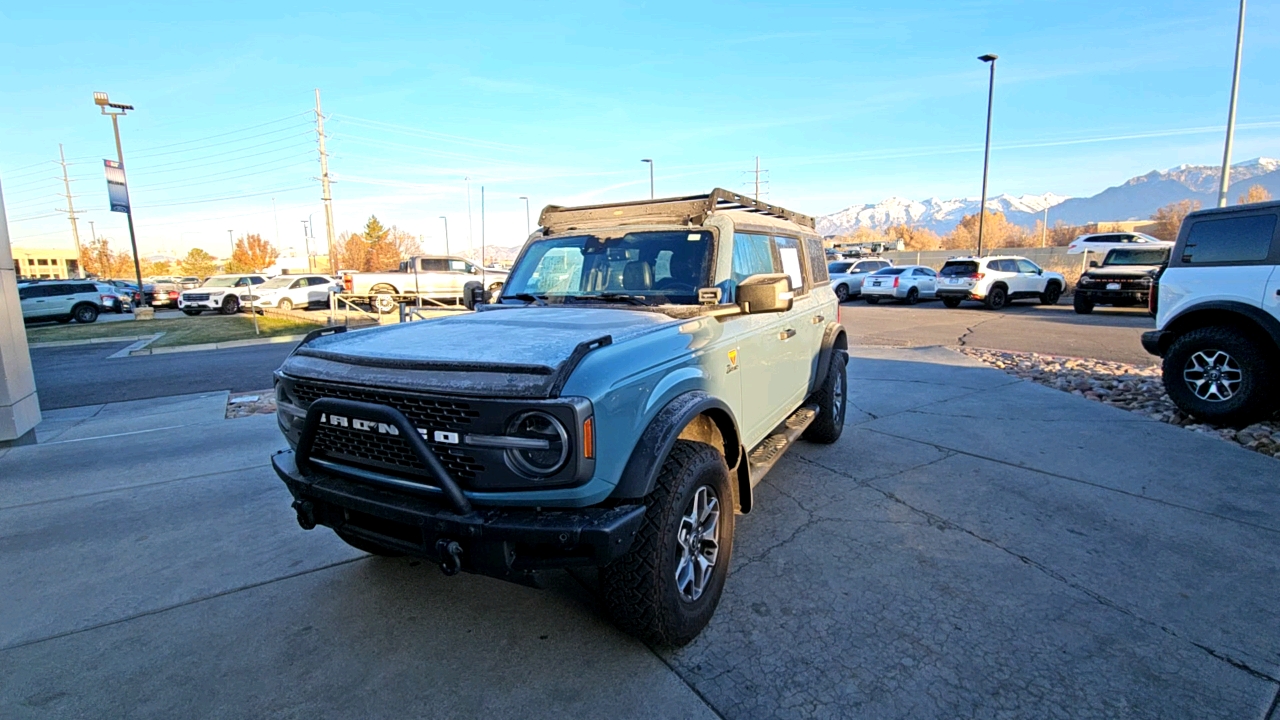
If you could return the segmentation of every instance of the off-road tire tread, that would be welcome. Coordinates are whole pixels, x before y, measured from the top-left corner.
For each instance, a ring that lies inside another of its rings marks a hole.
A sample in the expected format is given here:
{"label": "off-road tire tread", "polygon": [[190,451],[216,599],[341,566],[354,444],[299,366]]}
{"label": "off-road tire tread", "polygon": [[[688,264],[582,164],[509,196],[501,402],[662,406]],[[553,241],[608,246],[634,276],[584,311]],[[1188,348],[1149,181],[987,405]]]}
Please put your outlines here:
{"label": "off-road tire tread", "polygon": [[[1162,379],[1168,396],[1181,410],[1202,420],[1234,427],[1241,427],[1265,418],[1280,405],[1280,389],[1273,377],[1279,363],[1263,349],[1263,339],[1228,326],[1207,326],[1190,331],[1174,340],[1165,353],[1162,364]],[[1196,342],[1203,342],[1202,346],[1217,346],[1229,352],[1243,367],[1251,387],[1240,390],[1247,395],[1234,408],[1215,414],[1205,413],[1191,404],[1201,402],[1187,388],[1181,376],[1187,355],[1179,349],[1187,345],[1195,346]]]}
{"label": "off-road tire tread", "polygon": [[[806,441],[822,444],[830,444],[836,442],[842,434],[844,417],[844,413],[847,412],[849,392],[846,373],[847,361],[844,351],[833,350],[827,376],[813,397],[819,405],[817,416],[800,437]],[[845,374],[844,383],[845,398],[841,412],[841,417],[835,418],[831,410],[831,398],[835,381],[841,374]]]}
{"label": "off-road tire tread", "polygon": [[1092,301],[1077,292],[1073,297],[1073,308],[1076,314],[1089,314],[1093,312],[1095,305]]}
{"label": "off-road tire tread", "polygon": [[[1055,281],[1050,281],[1046,286],[1045,291],[1041,293],[1039,298],[1040,304],[1047,305],[1056,305],[1060,299],[1063,290],[1060,284]],[[1054,291],[1051,296],[1051,291]]]}
{"label": "off-road tire tread", "polygon": [[[623,557],[600,569],[599,576],[601,598],[606,610],[617,627],[647,643],[658,646],[677,647],[687,644],[696,634],[685,637],[673,635],[660,600],[664,590],[657,585],[675,583],[659,567],[664,556],[663,543],[675,542],[673,537],[663,531],[670,513],[680,513],[685,508],[673,508],[668,505],[672,495],[679,492],[678,484],[687,469],[713,457],[723,468],[727,485],[728,471],[721,453],[709,444],[677,439],[665,460],[656,480],[654,489],[645,499],[647,510],[630,549]],[[721,522],[729,521],[730,541],[722,544],[718,565],[723,569],[731,559],[732,519],[733,515],[732,498],[721,493]],[[709,587],[707,592],[718,591]]]}

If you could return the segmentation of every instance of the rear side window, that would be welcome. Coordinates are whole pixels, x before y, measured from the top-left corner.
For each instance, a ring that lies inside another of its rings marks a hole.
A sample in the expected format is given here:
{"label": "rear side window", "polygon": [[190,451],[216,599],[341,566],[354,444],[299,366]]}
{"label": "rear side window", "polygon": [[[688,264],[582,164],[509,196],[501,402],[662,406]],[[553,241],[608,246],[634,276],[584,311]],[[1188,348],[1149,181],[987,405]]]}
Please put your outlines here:
{"label": "rear side window", "polygon": [[790,277],[793,290],[800,294],[807,292],[808,288],[805,284],[802,266],[806,263],[799,239],[783,236],[776,236],[774,240],[782,266],[782,270]]}
{"label": "rear side window", "polygon": [[1278,216],[1273,214],[1201,220],[1192,225],[1183,249],[1182,262],[1192,264],[1252,262],[1265,260],[1270,254]]}
{"label": "rear side window", "polygon": [[972,275],[978,273],[978,263],[971,261],[949,261],[941,268],[940,275],[943,277],[958,277]]}
{"label": "rear side window", "polygon": [[893,276],[902,274],[906,268],[895,268],[891,267],[881,269],[873,273],[874,275],[883,276]]}
{"label": "rear side window", "polygon": [[80,293],[97,293],[98,291],[97,287],[91,283],[84,283],[76,286],[75,292]]}
{"label": "rear side window", "polygon": [[829,283],[829,277],[827,267],[825,263],[825,251],[820,238],[807,236],[804,240],[805,249],[808,257],[809,273],[812,284],[816,286]]}

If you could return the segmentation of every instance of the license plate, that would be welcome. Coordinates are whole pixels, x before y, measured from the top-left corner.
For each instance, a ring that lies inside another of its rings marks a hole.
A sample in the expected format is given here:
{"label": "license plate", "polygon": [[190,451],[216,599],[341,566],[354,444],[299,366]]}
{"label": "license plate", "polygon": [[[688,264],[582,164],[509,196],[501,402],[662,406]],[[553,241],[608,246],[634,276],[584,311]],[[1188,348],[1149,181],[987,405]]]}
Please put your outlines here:
{"label": "license plate", "polygon": [[881,282],[879,281],[875,281],[872,286],[879,287],[881,286]]}
{"label": "license plate", "polygon": [[960,279],[956,278],[951,278],[946,281],[950,284],[956,284],[960,283]]}
{"label": "license plate", "polygon": [[1108,283],[1105,288],[1110,291],[1119,290],[1121,289],[1121,285],[1118,283]]}

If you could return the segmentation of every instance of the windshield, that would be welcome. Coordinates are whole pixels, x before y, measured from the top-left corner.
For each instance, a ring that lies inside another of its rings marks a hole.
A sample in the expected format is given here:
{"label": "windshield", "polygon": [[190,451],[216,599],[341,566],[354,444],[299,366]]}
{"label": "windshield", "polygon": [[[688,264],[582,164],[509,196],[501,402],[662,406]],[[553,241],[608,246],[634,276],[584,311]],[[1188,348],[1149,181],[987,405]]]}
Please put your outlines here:
{"label": "windshield", "polygon": [[1121,266],[1130,265],[1155,266],[1163,264],[1167,261],[1169,254],[1168,249],[1113,249],[1107,255],[1103,264],[1107,266]]}
{"label": "windshield", "polygon": [[961,261],[957,262],[947,262],[940,270],[939,275],[943,277],[956,277],[972,275],[978,273],[978,263],[970,261]]}
{"label": "windshield", "polygon": [[204,287],[234,287],[239,277],[213,277],[204,282]]}
{"label": "windshield", "polygon": [[292,283],[296,281],[296,276],[281,276],[267,281],[258,286],[261,290],[272,289],[279,289],[288,288]]}
{"label": "windshield", "polygon": [[849,272],[855,263],[851,262],[832,262],[828,264],[828,271],[830,274],[845,273]]}
{"label": "windshield", "polygon": [[698,304],[697,289],[709,285],[713,234],[707,231],[668,231],[631,232],[617,237],[580,235],[534,241],[511,273],[504,287],[502,300],[519,302],[630,301],[636,304]]}
{"label": "windshield", "polygon": [[884,268],[872,273],[873,275],[888,276],[899,275],[903,273],[906,268],[891,267],[889,268]]}

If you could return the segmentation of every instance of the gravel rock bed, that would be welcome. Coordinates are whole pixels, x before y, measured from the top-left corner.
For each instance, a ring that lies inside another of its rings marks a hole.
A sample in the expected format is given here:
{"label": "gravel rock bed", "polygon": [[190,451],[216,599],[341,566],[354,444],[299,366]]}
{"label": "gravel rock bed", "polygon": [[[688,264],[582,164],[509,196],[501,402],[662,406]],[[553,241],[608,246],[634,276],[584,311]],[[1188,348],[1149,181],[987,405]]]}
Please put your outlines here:
{"label": "gravel rock bed", "polygon": [[1049,356],[1032,353],[1000,351],[961,347],[961,352],[1012,375],[1049,387],[1144,415],[1156,420],[1235,443],[1265,455],[1280,459],[1280,417],[1254,424],[1239,430],[1205,424],[1182,413],[1170,400],[1164,390],[1159,366],[1139,366],[1109,361]]}
{"label": "gravel rock bed", "polygon": [[229,396],[225,418],[231,419],[260,414],[272,414],[276,413],[275,392],[273,388],[265,390],[243,393],[235,393]]}

